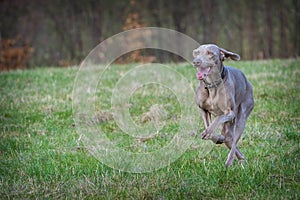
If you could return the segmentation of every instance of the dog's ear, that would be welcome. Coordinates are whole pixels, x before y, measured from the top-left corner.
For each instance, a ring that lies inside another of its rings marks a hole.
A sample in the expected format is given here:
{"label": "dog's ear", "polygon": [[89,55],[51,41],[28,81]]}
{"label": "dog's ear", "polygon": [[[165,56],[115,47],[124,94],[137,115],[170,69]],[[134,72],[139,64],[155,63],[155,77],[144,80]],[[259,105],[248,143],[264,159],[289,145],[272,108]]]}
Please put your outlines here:
{"label": "dog's ear", "polygon": [[229,57],[233,60],[237,61],[240,60],[240,56],[237,54],[226,50],[222,48],[218,48],[220,49],[220,57],[221,61],[223,61],[227,58]]}

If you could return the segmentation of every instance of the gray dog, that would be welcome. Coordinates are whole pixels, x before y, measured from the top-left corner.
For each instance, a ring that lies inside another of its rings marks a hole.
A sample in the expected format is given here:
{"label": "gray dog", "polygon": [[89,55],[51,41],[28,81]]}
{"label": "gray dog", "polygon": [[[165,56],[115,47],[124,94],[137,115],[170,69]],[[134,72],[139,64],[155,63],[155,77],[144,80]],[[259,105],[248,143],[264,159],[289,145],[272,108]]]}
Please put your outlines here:
{"label": "gray dog", "polygon": [[[200,82],[196,90],[196,102],[200,109],[200,113],[203,119],[206,129],[201,135],[202,139],[207,139],[212,140],[215,144],[220,144],[224,143],[230,150],[225,166],[229,166],[234,162],[235,154],[240,161],[242,161],[246,159],[237,146],[237,144],[243,132],[246,122],[246,121],[254,106],[254,102],[251,83],[246,78],[244,74],[240,70],[222,65],[224,60],[229,57],[236,61],[240,59],[239,55],[218,47],[218,46],[211,44],[203,45],[193,51],[194,58],[193,63],[194,67],[197,68],[197,77]],[[220,135],[214,133],[221,124],[224,124]],[[216,116],[212,123],[211,119],[211,114]]]}

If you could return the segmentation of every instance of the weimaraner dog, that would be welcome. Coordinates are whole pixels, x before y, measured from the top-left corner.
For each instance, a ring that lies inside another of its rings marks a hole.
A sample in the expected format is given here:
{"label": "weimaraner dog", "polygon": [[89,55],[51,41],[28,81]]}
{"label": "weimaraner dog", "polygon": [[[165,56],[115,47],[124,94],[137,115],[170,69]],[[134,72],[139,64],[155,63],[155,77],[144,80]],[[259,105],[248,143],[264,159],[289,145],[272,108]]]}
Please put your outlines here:
{"label": "weimaraner dog", "polygon": [[[226,163],[228,167],[234,162],[235,154],[240,161],[242,161],[246,159],[237,146],[237,144],[243,132],[248,117],[254,107],[254,102],[251,82],[247,80],[243,72],[237,69],[223,65],[224,60],[229,57],[236,61],[240,59],[239,55],[231,52],[212,44],[205,45],[202,45],[193,51],[194,58],[193,63],[194,67],[198,69],[196,75],[200,82],[196,90],[196,102],[200,109],[200,113],[203,119],[206,129],[201,135],[202,139],[207,139],[212,140],[215,144],[220,144],[224,143],[230,150]],[[215,132],[221,124],[223,125],[221,134],[215,134]],[[212,123],[211,119],[211,115],[216,116]]]}

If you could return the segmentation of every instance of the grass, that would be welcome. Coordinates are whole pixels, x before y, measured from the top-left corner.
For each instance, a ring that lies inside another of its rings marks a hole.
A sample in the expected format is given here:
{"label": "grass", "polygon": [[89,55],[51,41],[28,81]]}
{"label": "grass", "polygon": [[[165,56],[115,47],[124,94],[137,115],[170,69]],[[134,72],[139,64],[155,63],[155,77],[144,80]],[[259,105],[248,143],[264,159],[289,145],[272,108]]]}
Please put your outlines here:
{"label": "grass", "polygon": [[[235,162],[231,168],[225,169],[224,165],[228,151],[223,145],[214,147],[210,153],[204,156],[198,146],[204,142],[197,137],[194,144],[176,161],[165,167],[151,173],[130,173],[116,170],[104,165],[92,156],[83,145],[72,116],[72,90],[77,68],[41,68],[22,71],[5,72],[0,74],[0,199],[169,199],[300,199],[300,137],[299,133],[300,127],[300,78],[300,60],[269,60],[267,61],[251,61],[226,63],[243,70],[254,86],[255,108],[248,121],[242,140],[239,145],[248,160],[242,167]],[[121,131],[109,115],[110,92],[122,72],[125,72],[135,65],[116,65],[112,67],[111,76],[106,81],[106,87],[97,90],[99,102],[95,107],[99,115],[97,124],[111,140],[116,140],[119,146],[132,152],[154,151],[166,145],[176,133],[176,122],[180,115],[180,107],[176,98],[170,90],[156,85],[149,85],[136,91],[130,99],[130,114],[135,123],[141,126],[147,124],[147,117],[141,121],[142,116],[146,115],[153,104],[166,105],[165,125],[158,137],[139,143]],[[169,64],[174,68],[196,84],[194,70],[188,64]],[[200,130],[204,129],[199,117]],[[147,144],[147,151],[143,148]]]}

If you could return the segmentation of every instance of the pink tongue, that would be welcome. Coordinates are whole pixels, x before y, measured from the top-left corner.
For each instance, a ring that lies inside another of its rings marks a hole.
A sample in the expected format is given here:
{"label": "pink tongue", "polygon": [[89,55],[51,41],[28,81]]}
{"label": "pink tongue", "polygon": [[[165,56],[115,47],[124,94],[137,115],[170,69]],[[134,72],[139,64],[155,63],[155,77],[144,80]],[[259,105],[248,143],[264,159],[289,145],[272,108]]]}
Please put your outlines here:
{"label": "pink tongue", "polygon": [[200,71],[197,71],[196,76],[198,80],[202,80],[203,78],[203,76]]}
{"label": "pink tongue", "polygon": [[207,68],[203,70],[198,70],[196,74],[196,75],[198,79],[199,80],[203,80],[203,78],[205,78],[208,74],[210,70],[210,68]]}

